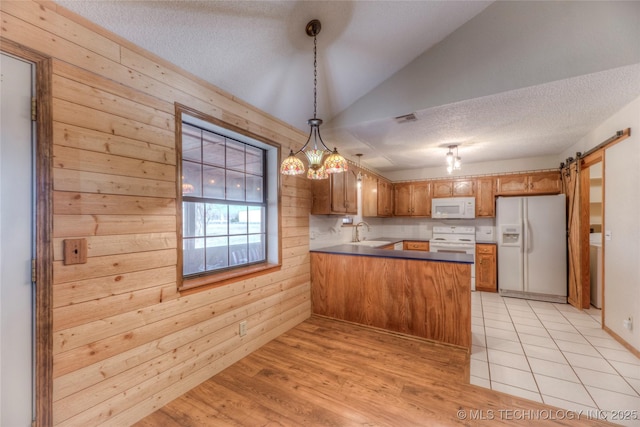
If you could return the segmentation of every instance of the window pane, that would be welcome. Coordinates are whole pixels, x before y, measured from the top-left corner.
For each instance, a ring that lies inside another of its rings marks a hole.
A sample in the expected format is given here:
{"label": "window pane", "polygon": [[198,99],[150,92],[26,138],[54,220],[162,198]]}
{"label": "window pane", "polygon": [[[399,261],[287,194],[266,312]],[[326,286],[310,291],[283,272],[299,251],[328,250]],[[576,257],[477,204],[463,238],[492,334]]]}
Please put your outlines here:
{"label": "window pane", "polygon": [[182,149],[182,191],[187,200],[183,201],[182,211],[183,251],[183,275],[187,276],[265,261],[267,242],[266,227],[267,207],[265,201],[265,154],[265,150],[227,137],[212,130],[206,130],[183,122]]}
{"label": "window pane", "polygon": [[224,169],[215,167],[203,166],[203,173],[204,197],[220,199],[225,199],[225,173]]}
{"label": "window pane", "polygon": [[195,237],[204,236],[204,226],[205,222],[204,211],[204,203],[183,202],[183,236],[187,238],[190,237]]}
{"label": "window pane", "polygon": [[256,175],[263,176],[263,150],[258,148],[246,145],[246,172]]}
{"label": "window pane", "polygon": [[183,123],[182,129],[183,133],[182,138],[182,158],[188,160],[192,160],[196,162],[201,162],[201,131],[199,128],[188,125]]}
{"label": "window pane", "polygon": [[263,181],[262,177],[255,176],[251,175],[246,175],[246,200],[253,202],[263,202]]}
{"label": "window pane", "polygon": [[247,206],[229,205],[229,235],[247,234],[247,219]]}
{"label": "window pane", "polygon": [[206,241],[207,246],[206,251],[206,259],[207,263],[206,266],[207,270],[225,268],[229,266],[228,253],[228,238],[226,237],[221,237],[207,238]]}
{"label": "window pane", "polygon": [[245,144],[235,141],[227,139],[226,144],[226,167],[229,169],[233,169],[241,172],[245,172]]}
{"label": "window pane", "polygon": [[227,170],[226,173],[226,199],[228,200],[245,201],[245,177],[244,173]]}
{"label": "window pane", "polygon": [[265,261],[265,236],[262,234],[255,235],[248,235],[249,243],[249,262],[254,262]]}
{"label": "window pane", "polygon": [[187,161],[182,161],[182,194],[195,197],[202,197],[201,180],[201,165]]}
{"label": "window pane", "polygon": [[265,233],[265,208],[261,206],[248,206],[248,233]]}
{"label": "window pane", "polygon": [[225,138],[219,135],[207,131],[203,131],[203,162],[207,164],[223,167],[225,166]]}
{"label": "window pane", "polygon": [[230,265],[237,265],[244,264],[248,263],[247,238],[246,234],[245,236],[231,236],[229,239]]}
{"label": "window pane", "polygon": [[206,204],[206,235],[211,236],[228,235],[228,209],[227,205],[219,204]]}
{"label": "window pane", "polygon": [[183,239],[183,274],[185,275],[203,272],[205,267],[204,258],[205,253],[204,248],[204,238],[199,238],[195,239]]}

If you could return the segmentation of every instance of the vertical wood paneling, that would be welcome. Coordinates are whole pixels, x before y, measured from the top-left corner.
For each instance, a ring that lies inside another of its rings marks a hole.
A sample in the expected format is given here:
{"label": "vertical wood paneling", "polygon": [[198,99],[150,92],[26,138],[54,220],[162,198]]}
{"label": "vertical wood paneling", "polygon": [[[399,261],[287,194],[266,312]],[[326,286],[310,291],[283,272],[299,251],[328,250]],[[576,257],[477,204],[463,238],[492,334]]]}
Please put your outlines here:
{"label": "vertical wood paneling", "polygon": [[[283,220],[281,225],[282,267],[274,272],[183,296],[176,292],[177,235],[175,115],[174,104],[178,102],[287,147],[297,145],[307,137],[297,130],[94,25],[55,4],[44,1],[3,1],[0,6],[2,13],[2,39],[39,51],[52,58],[51,116],[53,165],[52,178],[40,196],[52,201],[52,281],[53,425],[130,425],[302,321],[310,315],[310,266],[308,250],[308,213],[311,202],[310,183],[305,179],[283,177],[280,194]],[[64,238],[87,238],[88,254],[87,264],[64,265],[61,258]],[[238,321],[248,320],[248,335],[239,338]]]}
{"label": "vertical wood paneling", "polygon": [[471,293],[470,288],[471,270],[469,264],[345,255],[311,252],[312,284],[311,295],[313,313],[325,316],[418,336],[467,348],[471,348]]}

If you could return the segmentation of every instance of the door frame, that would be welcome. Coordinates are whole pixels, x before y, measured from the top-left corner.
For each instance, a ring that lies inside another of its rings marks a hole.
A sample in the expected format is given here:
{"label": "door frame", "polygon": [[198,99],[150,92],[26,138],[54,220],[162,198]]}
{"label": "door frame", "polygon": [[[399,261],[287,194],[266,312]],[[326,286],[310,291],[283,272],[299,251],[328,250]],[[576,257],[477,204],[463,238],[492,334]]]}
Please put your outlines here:
{"label": "door frame", "polygon": [[[591,275],[590,272],[590,176],[590,167],[596,164],[602,164],[602,177],[603,181],[602,188],[602,227],[604,227],[604,148],[599,148],[580,159],[580,211],[583,219],[580,224],[579,237],[580,246],[581,284],[583,294],[586,307],[582,308],[589,308],[590,304]],[[604,295],[604,271],[602,271],[603,283],[601,310],[601,324],[604,325],[604,312],[605,308]],[[601,248],[603,258],[605,248]]]}
{"label": "door frame", "polygon": [[36,68],[36,124],[35,181],[34,185],[36,194],[35,218],[36,222],[35,233],[36,250],[35,277],[35,384],[33,400],[35,400],[35,419],[33,425],[39,427],[47,427],[53,425],[52,413],[53,371],[52,296],[53,271],[52,228],[53,221],[52,216],[52,156],[53,134],[52,105],[52,61],[50,57],[0,37],[0,51],[34,63]]}

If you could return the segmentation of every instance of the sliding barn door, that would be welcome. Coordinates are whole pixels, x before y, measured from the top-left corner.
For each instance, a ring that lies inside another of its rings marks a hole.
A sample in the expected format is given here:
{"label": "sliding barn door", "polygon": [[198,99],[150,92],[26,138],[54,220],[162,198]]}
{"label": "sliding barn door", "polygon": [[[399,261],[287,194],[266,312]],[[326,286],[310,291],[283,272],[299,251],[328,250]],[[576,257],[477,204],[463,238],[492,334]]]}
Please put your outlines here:
{"label": "sliding barn door", "polygon": [[568,231],[568,302],[575,307],[581,309],[589,307],[590,299],[590,293],[584,291],[583,280],[583,271],[581,251],[582,244],[581,239],[582,234],[581,230],[583,219],[581,216],[581,210],[582,182],[579,161],[572,163],[567,167],[562,170],[562,177],[564,190],[567,197],[568,217],[567,221]]}

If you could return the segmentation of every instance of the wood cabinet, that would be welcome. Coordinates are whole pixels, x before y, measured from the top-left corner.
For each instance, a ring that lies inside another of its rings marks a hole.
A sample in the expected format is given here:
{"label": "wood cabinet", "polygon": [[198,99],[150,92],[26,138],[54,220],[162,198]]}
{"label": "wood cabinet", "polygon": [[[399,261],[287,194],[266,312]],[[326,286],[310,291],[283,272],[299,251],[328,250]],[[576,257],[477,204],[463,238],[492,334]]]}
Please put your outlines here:
{"label": "wood cabinet", "polygon": [[388,217],[392,216],[393,212],[393,185],[389,182],[378,178],[377,183],[377,217]]}
{"label": "wood cabinet", "polygon": [[561,191],[561,186],[560,171],[545,172],[526,174],[519,174],[498,176],[496,180],[496,195],[530,195],[553,194],[559,194]]}
{"label": "wood cabinet", "polygon": [[476,217],[495,217],[495,195],[494,190],[495,182],[495,178],[491,177],[484,177],[482,178],[477,178],[475,187],[476,189]]}
{"label": "wood cabinet", "polygon": [[357,214],[357,184],[356,173],[351,169],[345,172],[331,174],[328,179],[320,180],[312,180],[311,186],[312,192],[312,203],[311,214]]}
{"label": "wood cabinet", "polygon": [[475,194],[475,180],[471,179],[460,179],[456,180],[437,180],[432,182],[432,197],[436,198],[457,197],[473,197]]}
{"label": "wood cabinet", "polygon": [[403,241],[403,248],[404,250],[429,251],[429,242],[427,241],[405,241],[407,240]]}
{"label": "wood cabinet", "polygon": [[476,291],[497,292],[497,259],[496,244],[476,244],[475,274],[476,286]]}
{"label": "wood cabinet", "polygon": [[379,196],[378,191],[378,180],[376,177],[364,174],[362,182],[362,217],[374,217],[378,216],[378,200]]}
{"label": "wood cabinet", "polygon": [[431,187],[430,182],[423,181],[421,182],[400,183],[394,184],[394,216],[431,216]]}
{"label": "wood cabinet", "polygon": [[393,213],[393,197],[392,184],[389,182],[371,175],[366,175],[363,177],[362,194],[362,213],[363,217],[390,217]]}

